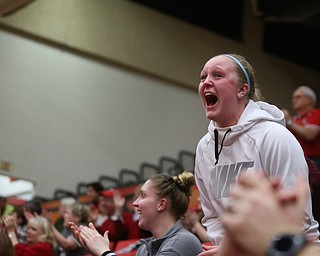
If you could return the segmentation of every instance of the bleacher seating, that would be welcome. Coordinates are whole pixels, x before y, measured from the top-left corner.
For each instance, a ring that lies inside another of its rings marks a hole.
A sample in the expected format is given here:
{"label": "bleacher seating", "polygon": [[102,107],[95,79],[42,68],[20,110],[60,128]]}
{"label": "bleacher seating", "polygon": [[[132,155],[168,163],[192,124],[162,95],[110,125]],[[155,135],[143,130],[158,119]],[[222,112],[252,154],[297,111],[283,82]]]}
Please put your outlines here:
{"label": "bleacher seating", "polygon": [[122,187],[139,184],[140,182],[140,177],[139,173],[133,170],[125,169],[121,169],[119,172],[119,186]]}
{"label": "bleacher seating", "polygon": [[[134,194],[139,185],[149,179],[152,175],[160,173],[167,173],[171,175],[175,175],[179,174],[184,170],[193,172],[195,159],[195,154],[191,152],[182,150],[178,154],[177,159],[166,156],[159,157],[158,165],[156,164],[146,162],[142,162],[139,167],[139,171],[136,171],[128,169],[120,169],[118,178],[107,175],[100,175],[97,180],[106,189],[117,188],[124,197]],[[75,192],[69,190],[57,188],[54,192],[52,198],[46,198],[36,195],[33,199],[38,199],[42,202],[42,207],[51,213],[51,217],[54,222],[59,216],[59,211],[60,199],[67,197],[75,197],[80,203],[89,203],[90,199],[86,194],[87,187],[85,182],[79,181]],[[199,192],[195,185],[193,191],[190,201],[190,208],[197,208],[199,204],[198,200],[199,196]],[[25,201],[18,202],[12,198],[10,202],[16,205],[25,203]],[[126,255],[135,255],[133,254],[123,254]]]}
{"label": "bleacher seating", "polygon": [[41,202],[46,202],[52,200],[52,198],[43,197],[38,195],[32,198],[35,200],[37,200]]}
{"label": "bleacher seating", "polygon": [[119,180],[117,178],[106,175],[101,175],[98,180],[105,190],[112,189],[110,188],[115,188],[119,187]]}
{"label": "bleacher seating", "polygon": [[83,182],[79,182],[77,185],[76,192],[77,196],[84,195],[86,194],[87,190],[87,183]]}
{"label": "bleacher seating", "polygon": [[142,163],[141,164],[139,169],[140,179],[141,183],[142,183],[149,179],[152,175],[160,173],[160,171],[159,167],[153,164],[144,162]]}
{"label": "bleacher seating", "polygon": [[76,196],[74,192],[68,190],[62,189],[56,189],[54,192],[54,199],[57,200],[67,197],[72,197],[76,198]]}
{"label": "bleacher seating", "polygon": [[[106,190],[113,188],[118,188],[122,196],[133,195],[139,185],[149,179],[152,175],[160,173],[167,173],[171,175],[177,175],[184,171],[194,172],[195,158],[195,154],[189,151],[181,150],[178,154],[177,159],[166,156],[159,157],[158,165],[152,163],[144,162],[140,163],[139,171],[135,171],[130,169],[120,169],[118,178],[107,175],[100,175],[97,180],[104,188]],[[77,185],[75,193],[71,191],[63,189],[56,189],[54,192],[53,199],[43,198],[42,202],[43,207],[52,213],[53,220],[57,215],[61,197],[62,198],[71,196],[77,198],[79,202],[85,203],[89,203],[89,198],[86,194],[87,187],[85,182],[80,181]],[[199,192],[194,185],[194,188],[190,203],[190,207],[194,208],[198,208],[198,202]],[[37,196],[35,198],[42,199],[41,197]]]}
{"label": "bleacher seating", "polygon": [[164,156],[159,159],[159,164],[160,172],[165,173],[167,173],[173,176],[180,174],[182,171],[182,167],[179,161],[173,158],[166,156]]}
{"label": "bleacher seating", "polygon": [[182,167],[183,171],[188,171],[194,173],[195,161],[195,153],[194,153],[187,151],[183,150],[179,152],[178,156],[178,160],[180,164]]}
{"label": "bleacher seating", "polygon": [[[186,150],[182,150],[178,152],[177,160],[176,158],[166,156],[162,156],[159,158],[158,165],[152,163],[144,162],[141,163],[138,171],[133,170],[124,168],[119,171],[118,177],[115,177],[107,175],[101,175],[97,181],[101,183],[105,190],[113,188],[123,187],[127,186],[140,184],[144,182],[149,179],[152,175],[160,173],[167,173],[171,175],[178,175],[183,171],[187,171],[194,172],[195,160],[195,153]],[[80,181],[77,185],[76,189],[76,193],[63,189],[57,189],[54,193],[53,199],[60,199],[64,197],[71,196],[81,196],[86,194],[87,186],[86,188],[87,183]]]}

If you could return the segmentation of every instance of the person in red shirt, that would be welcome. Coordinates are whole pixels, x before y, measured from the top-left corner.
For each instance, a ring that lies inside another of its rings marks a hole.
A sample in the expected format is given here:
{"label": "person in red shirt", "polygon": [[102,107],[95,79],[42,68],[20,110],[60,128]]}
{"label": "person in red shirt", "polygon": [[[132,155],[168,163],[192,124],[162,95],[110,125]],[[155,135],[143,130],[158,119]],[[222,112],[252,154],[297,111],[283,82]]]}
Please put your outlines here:
{"label": "person in red shirt", "polygon": [[97,217],[99,213],[99,209],[100,193],[101,192],[104,190],[103,186],[98,182],[91,182],[87,184],[87,189],[86,194],[89,198],[90,200],[88,204],[89,206],[89,213],[90,221],[94,221]]}
{"label": "person in red shirt", "polygon": [[320,169],[320,109],[315,108],[317,98],[315,93],[310,87],[306,86],[299,86],[294,92],[292,96],[292,106],[296,114],[292,116],[287,109],[283,109],[284,115],[285,113],[286,124],[288,128],[295,136],[299,142],[304,151],[305,155],[315,161],[318,169]]}
{"label": "person in red shirt", "polygon": [[103,235],[108,229],[109,239],[112,242],[116,243],[117,241],[124,240],[128,239],[128,227],[125,221],[125,219],[122,213],[122,208],[126,200],[120,195],[119,191],[111,189],[100,192],[99,210],[99,214],[94,223],[97,228],[98,232]]}
{"label": "person in red shirt", "polygon": [[53,245],[54,241],[53,234],[51,230],[50,225],[47,219],[39,216],[32,218],[28,221],[27,236],[27,243],[19,243],[16,235],[15,224],[12,216],[7,216],[3,218],[6,229],[6,231],[11,240],[14,247],[15,252],[17,256],[44,256],[42,255],[50,256],[54,256],[54,252]]}

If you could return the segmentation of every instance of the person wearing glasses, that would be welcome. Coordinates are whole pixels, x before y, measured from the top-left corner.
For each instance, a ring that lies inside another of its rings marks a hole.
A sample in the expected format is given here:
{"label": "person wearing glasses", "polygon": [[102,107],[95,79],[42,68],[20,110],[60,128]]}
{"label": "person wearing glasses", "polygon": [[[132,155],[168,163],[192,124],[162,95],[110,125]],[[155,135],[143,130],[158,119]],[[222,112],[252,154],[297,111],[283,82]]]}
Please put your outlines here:
{"label": "person wearing glasses", "polygon": [[316,164],[318,169],[320,170],[320,109],[315,108],[317,99],[315,92],[311,88],[307,86],[300,86],[293,92],[292,99],[292,106],[295,113],[294,115],[291,115],[287,109],[282,109],[285,115],[286,123],[287,128],[293,133],[299,142],[303,149],[306,156],[313,160]]}

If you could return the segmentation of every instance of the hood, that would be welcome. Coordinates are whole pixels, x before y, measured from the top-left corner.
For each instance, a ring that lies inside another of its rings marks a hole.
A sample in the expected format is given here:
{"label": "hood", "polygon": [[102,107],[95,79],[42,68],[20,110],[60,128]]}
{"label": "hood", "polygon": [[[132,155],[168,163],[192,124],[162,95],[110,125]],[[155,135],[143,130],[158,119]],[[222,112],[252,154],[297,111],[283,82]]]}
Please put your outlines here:
{"label": "hood", "polygon": [[[269,121],[275,122],[285,126],[285,121],[283,112],[275,106],[261,101],[255,102],[251,99],[239,119],[237,124],[229,127],[223,128],[219,128],[215,126],[215,122],[211,121],[208,128],[209,133],[213,139],[215,138],[214,134],[214,130],[218,130],[218,144],[221,144],[221,141],[224,139],[223,145],[228,145],[232,144],[234,140],[236,140],[238,136],[244,133],[255,125],[260,122]],[[225,133],[228,132],[228,134]]]}
{"label": "hood", "polygon": [[235,137],[238,133],[239,134],[243,133],[248,130],[257,123],[263,121],[270,121],[278,123],[285,126],[284,114],[280,109],[275,106],[265,102],[259,101],[255,102],[251,99],[248,104],[242,113],[239,120],[237,124],[226,128],[220,128],[215,126],[215,122],[213,121],[210,122],[208,130],[213,138],[213,132],[216,128],[222,135],[229,129],[231,129],[231,134],[228,135],[228,137],[232,136],[232,133]]}

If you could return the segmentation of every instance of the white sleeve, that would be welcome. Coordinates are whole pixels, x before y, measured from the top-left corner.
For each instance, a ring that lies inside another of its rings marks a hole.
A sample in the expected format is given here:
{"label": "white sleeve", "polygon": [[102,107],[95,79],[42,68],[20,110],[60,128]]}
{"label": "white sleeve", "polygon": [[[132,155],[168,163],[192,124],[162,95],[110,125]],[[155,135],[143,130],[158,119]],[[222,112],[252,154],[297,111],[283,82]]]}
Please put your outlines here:
{"label": "white sleeve", "polygon": [[[262,164],[268,177],[276,177],[280,178],[281,184],[285,187],[294,187],[298,176],[303,176],[309,185],[308,174],[309,176],[309,171],[302,148],[294,136],[285,128],[274,131],[270,133],[265,141],[269,141],[261,147],[261,154],[263,158]],[[319,232],[318,230],[319,224],[314,220],[312,212],[311,195],[309,190],[309,195],[306,208],[306,215],[304,221],[304,228],[307,236],[319,237]]]}

